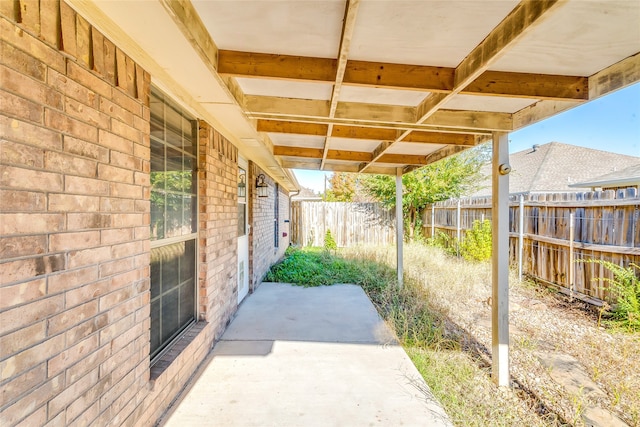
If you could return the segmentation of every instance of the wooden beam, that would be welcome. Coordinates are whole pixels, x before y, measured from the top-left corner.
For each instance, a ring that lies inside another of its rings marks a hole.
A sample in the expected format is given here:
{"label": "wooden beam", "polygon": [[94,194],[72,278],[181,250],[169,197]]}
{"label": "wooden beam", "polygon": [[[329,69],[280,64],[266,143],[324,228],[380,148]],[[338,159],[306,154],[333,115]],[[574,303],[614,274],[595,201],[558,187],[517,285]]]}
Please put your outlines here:
{"label": "wooden beam", "polygon": [[376,162],[383,163],[399,164],[408,165],[424,165],[428,164],[426,157],[427,156],[421,155],[392,154],[382,154]]}
{"label": "wooden beam", "polygon": [[[322,159],[323,153],[323,149],[317,148],[296,147],[282,146],[274,146],[273,153],[274,155],[291,157],[296,157]],[[328,150],[327,159],[330,160],[337,160],[363,162],[370,161],[371,157],[371,153],[366,152],[339,150]]]}
{"label": "wooden beam", "polygon": [[326,82],[334,82],[337,70],[337,60],[333,59],[251,52],[243,52],[227,50],[218,50],[218,74],[239,77],[253,77]]}
{"label": "wooden beam", "polygon": [[463,94],[502,96],[525,98],[563,100],[587,100],[589,95],[588,78],[584,77],[563,76],[536,74],[493,71],[486,71],[459,92]]}
{"label": "wooden beam", "polygon": [[600,71],[589,78],[589,99],[595,99],[619,89],[623,88],[640,81],[640,53],[638,53]]}
{"label": "wooden beam", "polygon": [[369,61],[348,61],[344,79],[344,84],[374,87],[380,87],[410,90],[422,90],[431,92],[450,91],[453,87],[454,69],[442,67],[370,62]]}
{"label": "wooden beam", "polygon": [[458,146],[448,146],[442,148],[439,150],[426,156],[426,164],[434,163],[440,160],[451,156],[463,151],[467,149],[466,147]]}
{"label": "wooden beam", "polygon": [[[337,107],[347,62],[351,39],[355,27],[355,23],[360,0],[347,0],[345,7],[344,17],[340,45],[336,74],[330,104],[329,118],[335,117]],[[329,148],[331,135],[333,128],[333,122],[328,127],[324,145],[322,160],[321,165],[321,169],[323,168],[326,160]]]}
{"label": "wooden beam", "polygon": [[[328,126],[324,124],[306,123],[286,121],[268,120],[257,120],[257,131],[262,132],[280,133],[306,135],[313,135],[317,136],[326,134]],[[334,125],[331,137],[338,138],[342,138],[376,140],[391,140],[396,139],[400,131],[395,129],[340,125]],[[444,133],[440,132],[414,131],[403,142],[407,142],[472,146],[476,145],[474,135],[468,134]]]}

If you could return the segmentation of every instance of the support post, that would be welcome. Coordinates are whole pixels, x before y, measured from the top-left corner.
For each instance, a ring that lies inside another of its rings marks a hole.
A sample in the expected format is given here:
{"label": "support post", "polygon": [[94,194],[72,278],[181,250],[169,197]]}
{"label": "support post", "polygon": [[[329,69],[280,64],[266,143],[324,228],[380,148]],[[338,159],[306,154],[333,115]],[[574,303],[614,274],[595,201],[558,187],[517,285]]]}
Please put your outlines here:
{"label": "support post", "polygon": [[522,281],[523,269],[523,250],[524,228],[524,195],[520,195],[519,202],[519,226],[518,255],[518,273],[519,281]]}
{"label": "support post", "polygon": [[508,148],[508,133],[498,132],[493,132],[492,175],[492,244],[493,248],[492,257],[492,376],[495,383],[499,386],[509,386],[509,308],[508,300],[509,294],[509,205],[509,183],[508,174],[510,170]]}
{"label": "support post", "polygon": [[431,235],[432,239],[435,238],[435,204],[432,204],[431,217]]}
{"label": "support post", "polygon": [[403,283],[403,206],[403,197],[402,180],[403,168],[396,168],[396,232],[397,254],[397,273],[398,287],[402,289]]}
{"label": "support post", "polygon": [[570,300],[573,300],[574,292],[574,277],[575,271],[574,248],[575,229],[574,218],[574,213],[570,213],[569,244],[569,280],[570,296]]}
{"label": "support post", "polygon": [[461,201],[459,198],[457,201],[456,223],[456,243],[457,255],[459,258],[460,254],[461,234]]}

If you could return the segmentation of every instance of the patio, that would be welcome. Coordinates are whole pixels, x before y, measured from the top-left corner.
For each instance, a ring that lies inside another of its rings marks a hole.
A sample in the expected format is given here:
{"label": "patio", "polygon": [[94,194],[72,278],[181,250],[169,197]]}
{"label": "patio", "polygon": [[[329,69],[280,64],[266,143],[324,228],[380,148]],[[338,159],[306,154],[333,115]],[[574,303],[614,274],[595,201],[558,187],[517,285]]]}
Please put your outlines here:
{"label": "patio", "polygon": [[285,426],[400,425],[445,426],[451,424],[441,407],[433,398],[426,385],[406,354],[396,341],[361,288],[353,285],[336,285],[328,287],[306,288],[277,283],[265,283],[241,305],[236,316],[199,371],[160,423],[165,426],[255,426]]}

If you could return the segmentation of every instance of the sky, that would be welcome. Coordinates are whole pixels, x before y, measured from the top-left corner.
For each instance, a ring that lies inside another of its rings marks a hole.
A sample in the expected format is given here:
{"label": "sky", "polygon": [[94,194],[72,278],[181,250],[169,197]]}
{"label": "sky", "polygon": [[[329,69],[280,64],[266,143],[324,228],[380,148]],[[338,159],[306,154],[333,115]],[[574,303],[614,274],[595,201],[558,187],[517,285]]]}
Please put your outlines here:
{"label": "sky", "polygon": [[[623,154],[636,156],[640,157],[640,82],[631,86],[569,110],[535,124],[509,134],[509,152],[514,153],[530,148],[534,144],[544,144],[553,141]],[[295,174],[301,186],[308,187],[321,194],[324,190],[324,176],[330,176],[333,172],[328,172],[301,170],[295,170]]]}

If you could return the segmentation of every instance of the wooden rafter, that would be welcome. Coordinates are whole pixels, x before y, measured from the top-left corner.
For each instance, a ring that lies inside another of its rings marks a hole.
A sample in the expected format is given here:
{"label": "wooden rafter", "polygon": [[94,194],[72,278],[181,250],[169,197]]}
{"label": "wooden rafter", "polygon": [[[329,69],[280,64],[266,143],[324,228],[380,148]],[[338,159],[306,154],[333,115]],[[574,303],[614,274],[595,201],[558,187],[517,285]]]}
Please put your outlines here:
{"label": "wooden rafter", "polygon": [[[459,93],[488,70],[491,64],[498,60],[507,48],[538,24],[548,11],[558,4],[558,0],[523,0],[516,7],[499,25],[495,27],[483,41],[470,52],[456,68],[454,74],[454,84],[452,90],[447,93],[435,93],[425,99],[417,108],[417,123],[423,123],[438,111],[446,102]],[[406,131],[389,146],[391,146],[407,137],[411,131]],[[374,157],[372,161],[362,168],[366,169],[384,153],[380,153],[378,157]]]}
{"label": "wooden rafter", "polygon": [[[328,125],[323,124],[268,120],[257,120],[256,129],[260,132],[280,133],[317,136],[326,134]],[[364,139],[371,140],[391,140],[395,139],[400,131],[395,129],[354,126],[340,125],[334,125],[332,130],[331,137],[338,138]],[[441,144],[467,146],[472,146],[476,145],[474,136],[470,134],[464,134],[418,131],[414,131],[403,142]]]}
{"label": "wooden rafter", "polygon": [[[323,149],[317,148],[296,147],[282,146],[273,146],[273,155],[295,158],[312,159],[322,159]],[[426,156],[422,155],[390,154],[386,154],[380,157],[379,162],[384,163],[407,165],[425,165],[432,162],[430,155]],[[328,150],[325,160],[331,160],[357,162],[367,162],[371,161],[373,154],[368,152],[339,150]],[[453,147],[459,151],[465,147]]]}
{"label": "wooden rafter", "polygon": [[[352,36],[355,25],[360,0],[347,0],[346,4],[338,58],[336,74],[330,103],[329,116],[330,119],[335,116],[346,67],[348,54]],[[333,128],[333,123],[329,123],[325,140],[320,170],[324,167],[328,152]]]}

